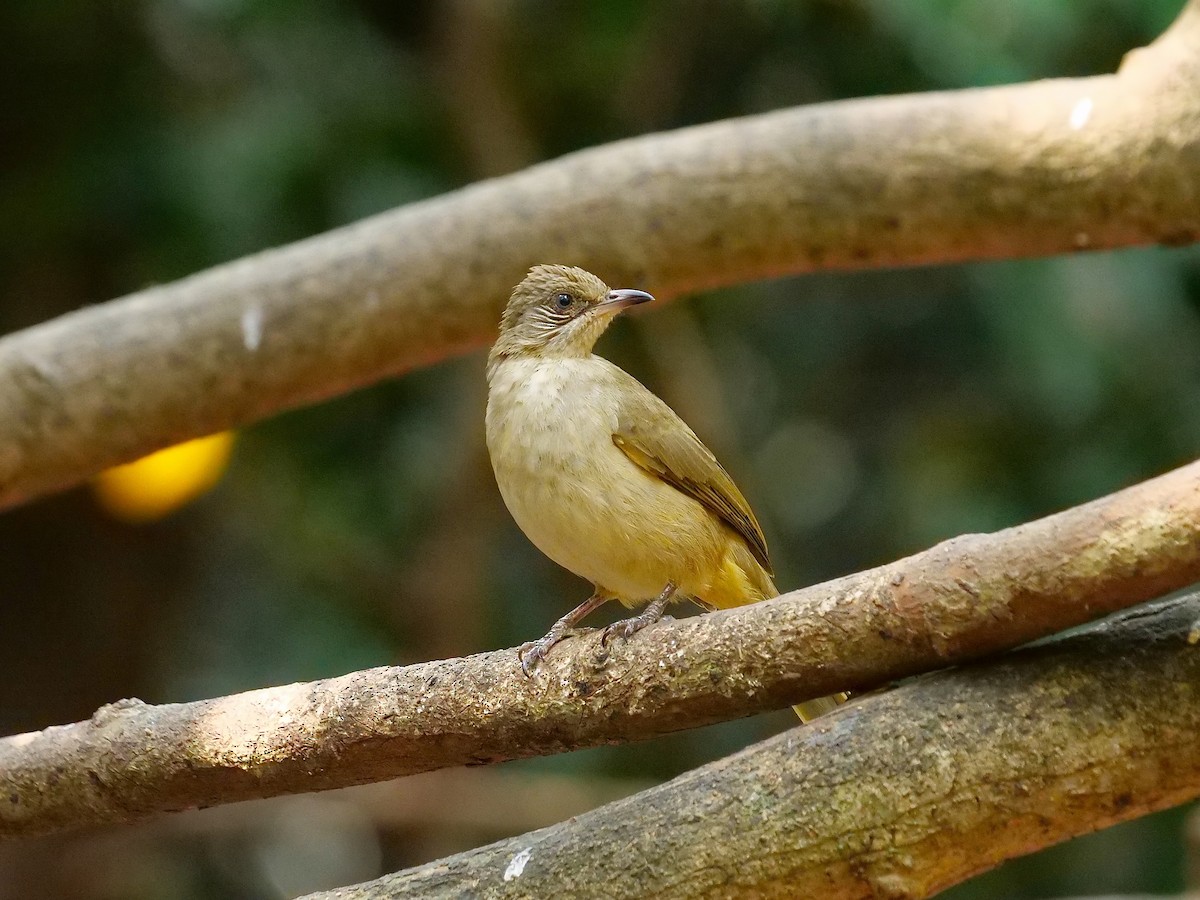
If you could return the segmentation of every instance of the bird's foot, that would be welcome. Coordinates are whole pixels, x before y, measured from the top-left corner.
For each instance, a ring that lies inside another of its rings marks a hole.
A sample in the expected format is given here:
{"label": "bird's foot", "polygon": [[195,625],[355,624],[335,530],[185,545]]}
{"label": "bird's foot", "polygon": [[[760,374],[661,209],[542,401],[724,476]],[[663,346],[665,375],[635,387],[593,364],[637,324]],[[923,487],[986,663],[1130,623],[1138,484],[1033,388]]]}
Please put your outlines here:
{"label": "bird's foot", "polygon": [[661,620],[672,618],[664,615],[665,609],[675,589],[674,585],[670,584],[659,597],[652,601],[642,613],[636,616],[611,624],[604,629],[601,640],[602,646],[607,646],[609,641],[616,636],[628,639],[644,628]]}
{"label": "bird's foot", "polygon": [[558,640],[557,636],[548,635],[538,640],[523,643],[517,651],[521,669],[526,678],[532,678],[534,670],[541,661],[545,659],[550,650]]}
{"label": "bird's foot", "polygon": [[612,624],[605,628],[601,640],[601,645],[605,647],[615,634],[627,639],[649,625],[668,617],[663,615],[678,586],[673,582],[668,582],[658,597],[649,604],[641,614]]}
{"label": "bird's foot", "polygon": [[612,596],[598,588],[595,592],[585,601],[554,623],[549,632],[538,640],[522,644],[517,651],[522,671],[527,678],[531,678],[538,663],[545,659],[551,649],[560,641],[576,632],[575,626],[590,613],[607,601]]}
{"label": "bird's foot", "polygon": [[673,617],[669,615],[649,616],[645,613],[610,624],[604,629],[601,640],[602,646],[606,646],[613,637],[629,638],[647,626],[660,621],[673,621]]}
{"label": "bird's foot", "polygon": [[569,628],[560,630],[553,630],[538,640],[526,642],[517,648],[517,652],[523,674],[528,678],[532,678],[534,671],[540,662],[544,660],[555,645],[565,639],[594,630],[589,628],[581,629]]}

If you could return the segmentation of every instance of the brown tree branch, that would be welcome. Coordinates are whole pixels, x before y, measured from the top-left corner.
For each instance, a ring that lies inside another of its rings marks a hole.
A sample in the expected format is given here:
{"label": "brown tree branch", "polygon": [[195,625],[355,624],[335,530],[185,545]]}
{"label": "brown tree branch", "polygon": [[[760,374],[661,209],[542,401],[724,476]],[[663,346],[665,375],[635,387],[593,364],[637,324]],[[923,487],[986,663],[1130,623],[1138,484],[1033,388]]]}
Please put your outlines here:
{"label": "brown tree branch", "polygon": [[923,898],[1015,856],[1200,796],[1200,653],[1185,638],[1200,612],[1200,595],[1128,614],[1117,624],[994,661],[917,680],[893,692],[869,698],[662,785],[551,827],[359,885],[310,896],[309,900],[380,900],[399,897],[748,898]]}
{"label": "brown tree branch", "polygon": [[530,264],[552,261],[585,265],[613,282],[646,287],[663,296],[786,273],[1048,254],[1084,249],[1195,241],[1200,228],[1200,0],[1190,0],[1176,24],[1149,48],[1132,53],[1116,75],[815,105],[633,139],[572,155],[117,300],[71,314],[0,340],[0,508],[76,483],[97,471],[179,440],[254,421],[480,345],[490,338],[507,292]]}
{"label": "brown tree branch", "polygon": [[773,601],[656,626],[602,649],[596,635],[563,643],[530,681],[522,677],[512,649],[395,669],[383,668],[195,703],[153,707],[133,701],[100,710],[91,720],[0,740],[0,838],[43,833],[94,824],[135,821],[154,813],[370,782],[455,765],[488,763],[652,736],[765,710],[843,689],[862,689],[1003,650],[1200,580],[1200,466],[1199,462],[1102,499],[995,535],[966,535],[896,563],[788,594]]}

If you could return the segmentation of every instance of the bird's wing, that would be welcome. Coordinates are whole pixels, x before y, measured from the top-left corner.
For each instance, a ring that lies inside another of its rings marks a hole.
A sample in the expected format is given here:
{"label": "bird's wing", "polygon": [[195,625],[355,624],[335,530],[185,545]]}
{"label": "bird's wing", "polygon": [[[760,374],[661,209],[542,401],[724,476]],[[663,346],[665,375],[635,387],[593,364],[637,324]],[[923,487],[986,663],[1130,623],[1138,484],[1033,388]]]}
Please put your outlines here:
{"label": "bird's wing", "polygon": [[768,573],[772,574],[765,538],[749,505],[730,477],[711,452],[682,420],[660,399],[626,373],[613,367],[629,383],[621,385],[617,427],[612,437],[614,444],[640,467],[698,501],[744,538],[753,555]]}

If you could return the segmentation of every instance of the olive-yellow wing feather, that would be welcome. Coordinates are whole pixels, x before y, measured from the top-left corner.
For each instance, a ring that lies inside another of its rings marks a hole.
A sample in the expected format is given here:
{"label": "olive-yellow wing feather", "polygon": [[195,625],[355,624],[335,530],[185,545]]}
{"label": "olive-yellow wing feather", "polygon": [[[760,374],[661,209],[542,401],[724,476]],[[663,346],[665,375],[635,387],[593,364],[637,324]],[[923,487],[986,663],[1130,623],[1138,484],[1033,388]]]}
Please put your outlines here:
{"label": "olive-yellow wing feather", "polygon": [[617,427],[612,437],[614,443],[637,465],[701,503],[741,536],[758,562],[771,574],[771,569],[764,535],[748,503],[716,458],[687,425],[661,400],[626,373],[616,369],[629,383],[619,394],[621,398]]}

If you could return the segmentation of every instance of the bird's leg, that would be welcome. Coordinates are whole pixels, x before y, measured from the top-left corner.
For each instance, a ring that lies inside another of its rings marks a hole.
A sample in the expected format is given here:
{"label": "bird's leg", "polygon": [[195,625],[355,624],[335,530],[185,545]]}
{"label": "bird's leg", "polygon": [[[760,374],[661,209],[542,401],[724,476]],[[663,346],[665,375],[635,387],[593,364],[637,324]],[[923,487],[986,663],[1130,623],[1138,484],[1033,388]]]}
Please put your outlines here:
{"label": "bird's leg", "polygon": [[522,670],[526,677],[532,677],[533,670],[541,660],[545,658],[552,647],[567,636],[579,622],[610,599],[610,595],[597,589],[589,598],[555,622],[547,634],[538,640],[522,644],[517,650]]}
{"label": "bird's leg", "polygon": [[602,645],[606,645],[611,638],[618,635],[627,639],[645,627],[658,621],[663,618],[665,610],[677,589],[677,585],[673,582],[668,582],[658,597],[649,604],[641,614],[612,624],[606,627],[603,633],[601,641]]}

